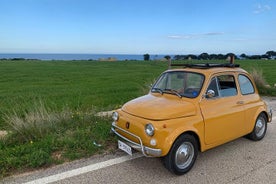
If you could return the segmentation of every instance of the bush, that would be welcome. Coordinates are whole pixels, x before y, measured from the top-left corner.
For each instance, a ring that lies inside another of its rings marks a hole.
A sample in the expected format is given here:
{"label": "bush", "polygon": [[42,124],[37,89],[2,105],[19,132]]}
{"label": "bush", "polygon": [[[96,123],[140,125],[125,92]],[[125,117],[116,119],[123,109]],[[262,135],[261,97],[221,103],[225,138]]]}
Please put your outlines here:
{"label": "bush", "polygon": [[56,113],[52,111],[45,106],[43,102],[39,101],[39,102],[34,103],[34,107],[32,109],[28,109],[22,114],[24,115],[19,115],[15,110],[13,113],[7,114],[4,115],[4,120],[8,126],[9,126],[12,133],[18,135],[16,136],[20,136],[23,140],[28,141],[32,141],[41,138],[49,133],[53,131],[56,131],[60,124],[70,120],[71,116],[71,112],[68,110],[63,110],[62,112]]}
{"label": "bush", "polygon": [[254,68],[249,72],[253,78],[256,85],[260,94],[262,95],[269,96],[275,96],[276,94],[276,90],[275,88],[271,88],[266,81],[263,74],[263,70]]}

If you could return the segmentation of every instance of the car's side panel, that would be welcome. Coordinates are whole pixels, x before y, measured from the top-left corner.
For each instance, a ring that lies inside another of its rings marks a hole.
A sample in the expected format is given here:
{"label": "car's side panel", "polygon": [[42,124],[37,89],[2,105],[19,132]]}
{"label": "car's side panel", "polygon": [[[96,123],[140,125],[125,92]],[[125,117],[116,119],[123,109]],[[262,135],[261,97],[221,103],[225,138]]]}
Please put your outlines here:
{"label": "car's side panel", "polygon": [[200,105],[204,119],[205,127],[205,144],[213,144],[217,142],[225,142],[231,139],[237,138],[241,136],[246,132],[244,122],[245,117],[244,116],[244,109],[243,105],[239,103],[241,98],[237,95],[235,96],[222,98],[212,99],[203,99]]}
{"label": "car's side panel", "polygon": [[[239,92],[241,95],[241,101],[243,104],[245,111],[245,122],[246,133],[250,133],[253,129],[255,124],[255,122],[260,113],[265,112],[267,111],[266,106],[266,104],[261,99],[258,93],[258,91],[253,79],[248,73],[242,72],[237,72],[236,75],[236,79],[238,82],[237,84]],[[240,79],[239,81],[239,76],[243,76],[242,75],[247,77],[251,83],[254,89],[254,92],[250,94],[242,94],[242,89],[241,91],[242,86],[240,85],[246,85],[245,83],[241,83]]]}
{"label": "car's side panel", "polygon": [[245,122],[244,122],[246,130],[247,133],[251,132],[255,124],[256,119],[261,112],[267,110],[263,107],[265,106],[264,102],[260,100],[260,98],[258,94],[249,94],[251,95],[246,95],[242,96],[242,100],[244,104],[245,114]]}

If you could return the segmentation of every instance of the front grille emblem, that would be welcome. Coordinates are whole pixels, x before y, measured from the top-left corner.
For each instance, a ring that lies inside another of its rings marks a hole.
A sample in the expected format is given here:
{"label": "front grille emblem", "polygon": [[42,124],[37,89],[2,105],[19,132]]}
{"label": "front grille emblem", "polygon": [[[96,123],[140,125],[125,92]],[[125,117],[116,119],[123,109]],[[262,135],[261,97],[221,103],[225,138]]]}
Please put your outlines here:
{"label": "front grille emblem", "polygon": [[130,125],[130,123],[128,122],[126,122],[126,128],[129,129]]}

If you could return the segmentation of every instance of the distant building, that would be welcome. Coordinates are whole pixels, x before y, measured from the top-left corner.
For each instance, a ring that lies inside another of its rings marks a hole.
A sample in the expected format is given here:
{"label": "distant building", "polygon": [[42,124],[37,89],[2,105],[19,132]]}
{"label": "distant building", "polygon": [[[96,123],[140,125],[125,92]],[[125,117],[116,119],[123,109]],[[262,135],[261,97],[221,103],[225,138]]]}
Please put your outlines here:
{"label": "distant building", "polygon": [[117,58],[113,57],[110,57],[106,58],[99,58],[98,61],[108,61],[112,62],[117,61]]}

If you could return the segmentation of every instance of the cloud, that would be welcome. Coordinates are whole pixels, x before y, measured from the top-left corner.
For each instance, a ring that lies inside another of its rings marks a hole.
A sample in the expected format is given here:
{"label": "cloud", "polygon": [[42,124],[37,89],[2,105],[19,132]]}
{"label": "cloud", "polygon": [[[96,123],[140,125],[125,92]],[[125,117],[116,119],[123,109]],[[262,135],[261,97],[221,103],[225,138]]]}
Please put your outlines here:
{"label": "cloud", "polygon": [[186,34],[180,35],[182,34],[176,35],[171,35],[167,36],[168,38],[173,39],[189,39],[198,38],[212,36],[221,35],[225,33],[221,32],[207,32],[209,33],[204,33],[190,34]]}
{"label": "cloud", "polygon": [[254,11],[253,12],[254,14],[258,14],[271,10],[271,6],[267,5],[265,5],[257,4],[255,7]]}
{"label": "cloud", "polygon": [[180,35],[170,35],[166,37],[169,37],[167,38],[176,39],[182,39],[182,36]]}

